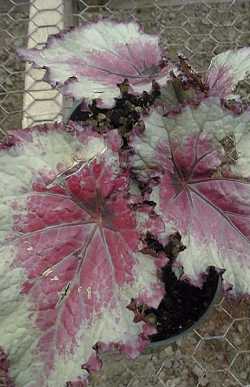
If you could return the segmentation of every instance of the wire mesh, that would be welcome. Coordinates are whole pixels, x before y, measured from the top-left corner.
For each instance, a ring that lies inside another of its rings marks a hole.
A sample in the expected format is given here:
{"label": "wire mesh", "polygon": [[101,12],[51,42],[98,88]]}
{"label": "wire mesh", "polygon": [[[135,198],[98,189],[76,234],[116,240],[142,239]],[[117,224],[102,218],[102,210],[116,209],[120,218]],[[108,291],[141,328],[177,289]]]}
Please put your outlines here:
{"label": "wire mesh", "polygon": [[[212,56],[230,48],[242,47],[250,44],[250,2],[245,0],[225,1],[143,0],[65,0],[63,5],[62,0],[34,0],[30,1],[12,0],[0,0],[0,44],[0,129],[4,132],[11,128],[31,125],[36,122],[53,120],[62,118],[62,107],[71,105],[71,100],[64,101],[59,90],[53,90],[43,79],[44,71],[31,68],[16,58],[16,47],[39,47],[45,43],[49,34],[57,32],[69,24],[76,25],[83,21],[94,20],[98,17],[103,16],[118,20],[128,20],[132,16],[137,18],[143,25],[146,32],[160,33],[162,46],[168,50],[170,56],[174,57],[180,51],[189,58],[197,69],[204,71],[207,67]],[[215,306],[209,319],[199,328],[190,335],[159,351],[146,353],[132,362],[121,356],[108,355],[105,360],[103,370],[93,377],[90,386],[113,387],[140,387],[144,386],[169,387],[196,387],[206,386],[217,387],[250,386],[250,300],[242,300],[224,299],[220,304]],[[250,83],[246,81],[241,87],[241,91],[248,99]]]}
{"label": "wire mesh", "polygon": [[29,1],[17,2],[6,0],[0,2],[0,86],[0,130],[5,131],[13,127],[20,127],[22,116],[22,110],[25,66],[24,63],[16,59],[16,47],[21,47],[26,45],[27,41],[27,36],[29,17]]}
{"label": "wire mesh", "polygon": [[[45,70],[33,68],[30,64],[26,64],[23,107],[22,127],[26,127],[35,123],[48,122],[61,119],[61,115],[63,103],[63,98],[61,94],[58,90],[52,88],[48,83],[44,81]],[[66,17],[64,14],[63,0],[30,0],[29,15],[29,22],[27,38],[27,46],[30,48],[40,48],[44,46],[49,35],[57,33],[66,26]]]}

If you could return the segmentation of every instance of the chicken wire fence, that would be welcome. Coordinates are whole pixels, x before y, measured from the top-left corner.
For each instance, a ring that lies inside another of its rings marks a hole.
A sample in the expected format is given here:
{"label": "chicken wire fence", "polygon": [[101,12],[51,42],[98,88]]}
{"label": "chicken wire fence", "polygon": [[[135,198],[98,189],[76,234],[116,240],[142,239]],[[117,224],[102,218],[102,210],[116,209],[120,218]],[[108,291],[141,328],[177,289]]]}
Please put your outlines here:
{"label": "chicken wire fence", "polygon": [[[56,33],[64,28],[101,17],[107,17],[118,20],[129,20],[132,16],[142,23],[146,32],[160,33],[162,46],[168,50],[169,56],[174,58],[177,52],[181,52],[188,57],[197,69],[204,71],[207,67],[212,56],[230,48],[239,48],[250,44],[250,2],[237,0],[227,1],[143,0],[30,0],[0,0],[0,130],[3,135],[11,128],[25,127],[38,123],[63,119],[72,104],[72,100],[63,98],[60,91],[52,89],[43,79],[44,70],[31,68],[31,66],[20,61],[16,56],[16,47],[42,47],[50,34]],[[106,359],[103,370],[92,381],[92,386],[127,387],[153,386],[162,387],[193,387],[208,386],[215,387],[250,386],[250,301],[237,302],[226,299],[214,307],[209,319],[189,336],[162,350],[141,355],[137,360],[132,362],[113,356]],[[244,96],[248,99],[250,83],[247,81],[239,87]]]}

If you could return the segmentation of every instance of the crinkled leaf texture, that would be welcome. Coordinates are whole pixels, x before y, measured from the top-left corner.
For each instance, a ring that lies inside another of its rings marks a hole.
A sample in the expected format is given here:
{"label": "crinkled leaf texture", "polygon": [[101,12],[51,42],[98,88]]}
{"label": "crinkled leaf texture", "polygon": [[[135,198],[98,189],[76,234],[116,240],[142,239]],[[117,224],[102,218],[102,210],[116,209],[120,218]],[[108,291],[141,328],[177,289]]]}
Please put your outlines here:
{"label": "crinkled leaf texture", "polygon": [[14,387],[14,385],[9,376],[9,362],[8,358],[6,354],[2,349],[0,346],[0,385],[3,387]]}
{"label": "crinkled leaf texture", "polygon": [[[145,120],[145,131],[141,134],[135,134],[131,140],[135,153],[131,158],[132,167],[138,176],[150,176],[157,171],[161,178],[159,186],[154,186],[149,199],[157,203],[156,210],[164,219],[166,225],[180,231],[187,249],[180,255],[179,260],[183,263],[185,272],[191,279],[199,284],[200,274],[210,265],[226,269],[225,279],[233,285],[236,293],[250,293],[250,182],[249,178],[250,118],[249,112],[236,116],[221,107],[219,99],[211,97],[205,100],[197,107],[185,107],[180,114],[173,114],[167,117],[161,116],[157,111],[153,111]],[[242,171],[247,172],[246,167],[248,163],[248,177],[242,178]],[[229,144],[233,137],[236,145]],[[239,146],[245,142],[245,146]]]}
{"label": "crinkled leaf texture", "polygon": [[[46,48],[42,50],[32,49],[25,49],[19,50],[19,54],[25,59],[39,66],[48,68],[49,81],[53,84],[64,85],[63,92],[78,99],[99,99],[103,105],[111,107],[114,103],[114,98],[121,94],[117,85],[128,78],[131,88],[131,92],[139,93],[143,91],[150,91],[153,78],[162,85],[168,78],[171,65],[160,68],[162,53],[158,45],[159,37],[146,34],[142,32],[139,25],[135,22],[123,23],[101,20],[96,23],[84,24],[80,27],[64,34],[62,33],[50,37]],[[76,78],[68,81],[72,77]]]}
{"label": "crinkled leaf texture", "polygon": [[[118,157],[119,137],[116,131],[110,132],[105,139],[87,129],[83,132],[77,127],[64,128],[62,124],[50,126],[35,127],[31,130],[13,132],[10,143],[0,147],[1,204],[0,287],[1,300],[0,313],[0,345],[9,356],[11,375],[17,387],[48,386],[52,387],[65,386],[67,381],[74,381],[71,385],[84,386],[88,371],[81,370],[81,365],[87,363],[86,368],[92,370],[101,366],[92,347],[99,341],[103,347],[115,347],[135,357],[148,343],[144,333],[149,331],[144,323],[133,324],[133,313],[126,308],[132,297],[142,302],[157,306],[162,296],[162,288],[156,276],[156,262],[149,256],[138,252],[141,229],[146,224],[150,228],[150,219],[141,207],[138,215],[128,205],[127,193],[128,183],[127,173],[120,170]],[[157,222],[152,218],[155,228]]]}
{"label": "crinkled leaf texture", "polygon": [[250,47],[246,47],[236,50],[229,50],[218,55],[213,58],[209,67],[207,80],[210,91],[209,92],[210,95],[221,97],[223,98],[228,97],[233,97],[232,92],[233,94],[234,89],[238,82],[244,79],[250,71]]}

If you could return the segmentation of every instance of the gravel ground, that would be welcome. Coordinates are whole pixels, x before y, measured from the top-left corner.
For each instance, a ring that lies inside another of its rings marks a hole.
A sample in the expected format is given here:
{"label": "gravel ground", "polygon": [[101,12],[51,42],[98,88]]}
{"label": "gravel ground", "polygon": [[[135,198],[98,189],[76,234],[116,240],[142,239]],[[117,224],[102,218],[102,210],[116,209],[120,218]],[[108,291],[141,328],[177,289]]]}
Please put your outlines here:
{"label": "gravel ground", "polygon": [[250,302],[245,300],[240,301],[231,299],[222,299],[219,305],[214,306],[209,317],[199,328],[173,344],[159,350],[144,354],[137,359],[132,361],[121,355],[113,355],[103,356],[104,366],[102,370],[91,378],[91,387],[199,387],[230,387],[243,386],[248,387],[250,383]]}
{"label": "gravel ground", "polygon": [[[136,361],[131,361],[120,355],[113,355],[104,356],[104,368],[91,379],[91,387],[209,387],[219,387],[250,386],[250,301],[245,300],[239,301],[224,299],[219,305],[215,306],[209,318],[195,331],[177,342],[162,349],[143,354]],[[229,48],[240,47],[250,44],[250,2],[237,0],[231,2],[201,3],[181,5],[171,5],[169,0],[133,0],[126,2],[119,0],[87,0],[75,2],[74,21],[93,19],[100,14],[118,19],[123,19],[135,15],[144,25],[146,32],[161,32],[161,41],[172,57],[179,51],[187,55],[198,69],[203,70],[207,67],[212,56]],[[24,78],[24,64],[16,60],[15,49],[24,45],[26,41],[28,12],[28,1],[15,5],[11,0],[0,0],[0,129],[4,130],[21,125]],[[240,88],[247,98],[250,82],[246,83]]]}

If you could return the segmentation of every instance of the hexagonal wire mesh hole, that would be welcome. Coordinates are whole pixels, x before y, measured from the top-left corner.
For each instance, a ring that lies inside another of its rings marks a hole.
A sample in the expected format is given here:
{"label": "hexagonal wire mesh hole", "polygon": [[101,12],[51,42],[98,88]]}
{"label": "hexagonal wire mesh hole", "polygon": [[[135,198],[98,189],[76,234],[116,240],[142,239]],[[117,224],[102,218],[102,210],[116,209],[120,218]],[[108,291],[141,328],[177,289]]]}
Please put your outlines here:
{"label": "hexagonal wire mesh hole", "polygon": [[[43,120],[49,121],[62,116],[62,97],[60,91],[52,90],[49,85],[42,81],[43,70],[31,70],[16,58],[15,48],[25,46],[38,47],[45,43],[49,34],[58,32],[67,24],[66,20],[70,20],[69,24],[78,24],[82,21],[94,20],[101,15],[118,20],[127,20],[133,16],[142,23],[146,32],[159,32],[162,46],[167,49],[170,57],[174,57],[178,51],[190,58],[195,67],[202,71],[206,69],[212,56],[230,48],[242,47],[250,43],[249,25],[250,21],[250,2],[245,0],[218,1],[150,0],[132,0],[125,2],[121,0],[72,0],[65,0],[63,9],[61,0],[5,0],[0,2],[1,43],[0,56],[0,129],[4,132],[11,128],[30,125]],[[91,386],[112,387],[176,387],[199,387],[204,386],[217,387],[250,386],[250,302],[246,300],[241,301],[227,298],[215,306],[210,318],[200,327],[190,335],[159,351],[144,354],[134,361],[129,361],[123,356],[106,355],[103,369],[92,378]],[[249,99],[250,82],[239,85],[243,94]],[[64,106],[70,106],[72,102],[69,98]]]}

